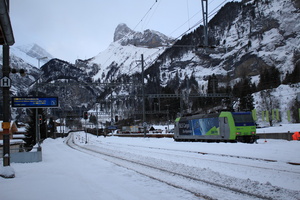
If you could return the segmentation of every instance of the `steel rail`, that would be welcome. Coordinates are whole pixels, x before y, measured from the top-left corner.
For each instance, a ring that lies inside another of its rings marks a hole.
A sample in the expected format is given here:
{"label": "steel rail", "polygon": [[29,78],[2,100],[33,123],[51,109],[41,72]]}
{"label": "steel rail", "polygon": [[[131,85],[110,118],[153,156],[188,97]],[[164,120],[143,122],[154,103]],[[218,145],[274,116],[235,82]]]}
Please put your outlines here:
{"label": "steel rail", "polygon": [[[110,162],[114,163],[118,165],[132,170],[156,180],[181,189],[189,192],[193,194],[198,197],[201,197],[205,199],[214,199],[215,197],[205,194],[205,192],[199,192],[197,189],[202,188],[200,186],[212,188],[210,190],[222,190],[223,193],[229,192],[231,196],[232,195],[237,195],[243,198],[247,197],[251,198],[266,199],[274,199],[274,197],[269,197],[265,195],[251,192],[230,186],[225,185],[217,182],[206,180],[201,178],[186,174],[182,174],[182,172],[178,172],[169,170],[162,167],[156,166],[151,165],[151,160],[149,163],[143,162],[139,159],[135,160],[132,158],[125,158],[121,156],[112,154],[108,151],[103,151],[91,149],[86,146],[77,145],[74,141],[73,137],[70,137],[67,142],[67,145],[76,150],[90,154],[95,156],[95,154]],[[194,190],[190,188],[185,188],[188,187],[183,184],[178,185],[178,184],[170,182],[169,180],[166,180],[166,176],[174,177],[174,176],[178,178],[182,181],[187,181],[190,183],[194,183],[198,186]],[[144,173],[144,171],[150,172],[149,170],[153,170],[158,171],[164,175],[162,175],[163,179],[159,176],[155,176]],[[146,167],[147,170],[137,170],[141,167]],[[69,139],[72,138],[72,140]]]}

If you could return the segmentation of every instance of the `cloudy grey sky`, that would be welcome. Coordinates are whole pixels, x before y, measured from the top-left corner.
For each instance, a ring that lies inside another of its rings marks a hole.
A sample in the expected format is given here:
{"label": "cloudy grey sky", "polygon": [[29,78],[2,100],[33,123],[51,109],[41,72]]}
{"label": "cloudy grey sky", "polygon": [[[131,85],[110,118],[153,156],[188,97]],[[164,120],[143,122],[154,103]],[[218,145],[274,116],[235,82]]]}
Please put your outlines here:
{"label": "cloudy grey sky", "polygon": [[[114,31],[118,24],[125,23],[132,29],[136,31],[143,31],[147,29],[155,30],[172,37],[176,38],[186,31],[202,19],[202,13],[201,0],[10,0],[10,15],[16,43],[15,46],[32,43],[36,43],[45,49],[55,57],[74,63],[75,59],[86,59],[96,55],[107,48],[113,40]],[[208,0],[209,13],[219,6],[230,0]]]}

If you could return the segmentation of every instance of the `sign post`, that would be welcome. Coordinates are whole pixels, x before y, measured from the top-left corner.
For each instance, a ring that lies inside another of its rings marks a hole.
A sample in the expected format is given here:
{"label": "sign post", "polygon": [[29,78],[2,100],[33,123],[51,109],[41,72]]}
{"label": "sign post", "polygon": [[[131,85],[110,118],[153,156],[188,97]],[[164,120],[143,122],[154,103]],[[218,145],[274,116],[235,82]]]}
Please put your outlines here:
{"label": "sign post", "polygon": [[9,99],[10,101],[10,94],[11,80],[9,77],[10,72],[9,63],[9,50],[10,50],[8,45],[3,45],[3,65],[2,70],[3,76],[0,80],[0,85],[2,89],[3,97],[3,125],[2,123],[3,129],[3,166],[10,166],[10,140],[9,129],[11,117],[10,104]]}
{"label": "sign post", "polygon": [[38,151],[41,151],[40,144],[40,125],[38,111],[37,107],[38,108],[53,108],[58,107],[58,97],[12,97],[12,107],[23,108],[36,108],[36,137],[36,141],[38,145]]}
{"label": "sign post", "polygon": [[58,107],[58,97],[12,97],[12,107],[27,108],[53,108]]}
{"label": "sign post", "polygon": [[0,87],[5,88],[10,88],[11,86],[11,79],[9,77],[5,76],[1,78],[0,81]]}

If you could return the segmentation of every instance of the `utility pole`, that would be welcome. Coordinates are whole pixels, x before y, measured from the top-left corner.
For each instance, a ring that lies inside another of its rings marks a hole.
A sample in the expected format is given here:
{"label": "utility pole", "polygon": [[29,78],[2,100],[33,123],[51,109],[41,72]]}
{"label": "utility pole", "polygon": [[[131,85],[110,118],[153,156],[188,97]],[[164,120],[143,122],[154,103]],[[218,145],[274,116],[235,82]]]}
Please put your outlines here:
{"label": "utility pole", "polygon": [[184,93],[183,90],[180,96],[180,117],[183,116],[183,104],[184,102],[183,103]]}
{"label": "utility pole", "polygon": [[[111,85],[110,90],[111,88],[110,102],[110,106],[111,120],[111,126],[115,125],[114,124],[113,117],[113,101],[112,97],[113,93],[113,88]],[[112,84],[112,80],[111,78],[111,82]]]}
{"label": "utility pole", "polygon": [[98,127],[99,129],[98,124],[98,106],[96,102],[95,106],[96,104],[96,128],[97,138],[98,136]]}
{"label": "utility pole", "polygon": [[143,54],[141,54],[141,58],[142,74],[142,96],[143,112],[143,121],[144,133],[144,137],[146,137],[146,122],[145,107],[145,91],[144,84],[145,86],[144,81],[144,59]]}
{"label": "utility pole", "polygon": [[203,18],[204,34],[204,46],[207,47],[208,45],[208,0],[201,0],[202,4],[202,10]]}

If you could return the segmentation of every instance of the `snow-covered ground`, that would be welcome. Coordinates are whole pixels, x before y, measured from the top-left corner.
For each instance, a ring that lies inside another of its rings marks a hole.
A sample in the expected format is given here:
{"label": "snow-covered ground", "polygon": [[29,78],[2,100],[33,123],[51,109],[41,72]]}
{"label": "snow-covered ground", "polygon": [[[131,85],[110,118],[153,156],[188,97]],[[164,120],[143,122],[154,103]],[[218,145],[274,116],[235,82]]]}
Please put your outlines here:
{"label": "snow-covered ground", "polygon": [[[258,140],[258,144],[228,143],[210,143],[174,142],[172,138],[140,138],[98,137],[87,134],[88,142],[84,143],[86,136],[84,132],[72,133],[77,148],[82,147],[94,150],[108,152],[112,155],[120,155],[124,158],[133,157],[140,161],[145,159],[157,166],[164,163],[169,163],[168,167],[174,164],[174,170],[181,168],[196,169],[202,177],[215,181],[216,177],[220,178],[217,182],[223,184],[224,179],[231,180],[230,185],[238,184],[247,186],[247,184],[259,188],[258,194],[263,192],[270,193],[278,199],[300,199],[300,165],[292,165],[288,162],[300,163],[299,149],[300,151],[300,141],[268,140]],[[106,158],[91,153],[81,152],[69,147],[66,143],[67,138],[46,139],[42,145],[43,151],[43,161],[38,163],[30,163],[26,164],[12,163],[10,169],[15,170],[15,178],[9,179],[0,178],[0,199],[10,200],[25,199],[31,200],[38,199],[48,200],[57,199],[126,199],[202,199],[184,189],[185,186],[175,187],[167,181],[163,182],[149,172],[152,178],[142,174],[147,174],[148,170],[136,171],[135,167],[126,167],[122,164],[117,164]],[[221,198],[223,191],[211,189],[203,189],[200,185],[198,190],[205,190],[201,192],[218,199],[238,199],[234,196]],[[7,170],[7,167],[0,167],[0,173]]]}
{"label": "snow-covered ground", "polygon": [[300,129],[300,125],[299,123],[295,123],[293,124],[281,124],[278,126],[269,127],[261,128],[257,129],[257,133],[260,134],[267,133],[265,134],[272,133],[286,133],[288,132],[293,133],[298,131],[299,133]]}

